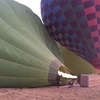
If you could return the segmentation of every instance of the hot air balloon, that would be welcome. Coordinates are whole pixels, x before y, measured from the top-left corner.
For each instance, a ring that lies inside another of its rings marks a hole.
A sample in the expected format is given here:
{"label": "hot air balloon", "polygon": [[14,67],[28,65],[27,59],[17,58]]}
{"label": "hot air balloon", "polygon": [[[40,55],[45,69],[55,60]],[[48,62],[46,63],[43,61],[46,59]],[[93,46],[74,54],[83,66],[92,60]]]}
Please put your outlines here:
{"label": "hot air balloon", "polygon": [[84,59],[90,63],[98,70],[100,70],[100,1],[98,0],[41,0],[41,12],[43,21],[50,35],[57,41],[62,45],[66,47],[70,50]]}
{"label": "hot air balloon", "polygon": [[35,14],[27,7],[12,0],[0,0],[0,87],[36,87],[41,86],[52,85],[56,84],[56,76],[60,67],[61,71],[62,70],[67,73],[70,73],[66,67],[64,67],[63,61],[58,51],[58,48],[56,44],[52,38],[50,37],[41,21],[36,14]]}

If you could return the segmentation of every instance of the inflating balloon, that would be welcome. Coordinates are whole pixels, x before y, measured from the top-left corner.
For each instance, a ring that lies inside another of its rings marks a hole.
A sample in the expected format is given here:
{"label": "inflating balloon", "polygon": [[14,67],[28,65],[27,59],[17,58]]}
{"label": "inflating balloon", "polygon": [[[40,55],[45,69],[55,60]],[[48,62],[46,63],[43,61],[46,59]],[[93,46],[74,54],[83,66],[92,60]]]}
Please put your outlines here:
{"label": "inflating balloon", "polygon": [[45,25],[48,30],[50,35],[57,41],[62,45],[67,47],[67,48],[83,58],[87,61],[91,63],[95,68],[100,70],[100,1],[98,0],[42,0],[41,3],[41,8],[42,18]]}
{"label": "inflating balloon", "polygon": [[0,0],[0,87],[34,87],[41,86],[52,85],[56,84],[56,76],[58,72],[59,68],[64,70],[66,73],[70,73],[69,72],[66,67],[62,67],[64,66],[62,60],[58,51],[58,48],[55,42],[51,39],[44,26],[40,20],[37,15],[36,15],[27,7],[16,2],[12,0]]}

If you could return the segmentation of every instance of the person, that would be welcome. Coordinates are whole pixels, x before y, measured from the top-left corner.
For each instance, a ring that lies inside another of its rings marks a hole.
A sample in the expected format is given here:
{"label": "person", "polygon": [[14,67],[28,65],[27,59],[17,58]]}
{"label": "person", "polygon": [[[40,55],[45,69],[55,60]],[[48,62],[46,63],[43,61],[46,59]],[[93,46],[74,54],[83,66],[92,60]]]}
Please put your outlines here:
{"label": "person", "polygon": [[77,83],[80,84],[80,81],[81,75],[78,75],[77,78]]}
{"label": "person", "polygon": [[56,78],[57,86],[59,89],[60,85],[60,75],[58,73]]}
{"label": "person", "polygon": [[69,88],[72,88],[74,84],[74,82],[75,81],[71,80],[68,82]]}

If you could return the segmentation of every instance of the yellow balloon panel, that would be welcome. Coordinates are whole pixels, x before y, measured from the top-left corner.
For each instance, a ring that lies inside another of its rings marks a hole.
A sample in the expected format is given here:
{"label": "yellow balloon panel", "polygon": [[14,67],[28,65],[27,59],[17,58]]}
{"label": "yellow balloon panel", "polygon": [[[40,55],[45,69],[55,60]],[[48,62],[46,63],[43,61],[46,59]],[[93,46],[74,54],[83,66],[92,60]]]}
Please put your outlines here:
{"label": "yellow balloon panel", "polygon": [[60,46],[58,43],[60,53],[64,61],[65,66],[69,67],[67,68],[70,69],[71,73],[76,75],[83,74],[97,73],[97,70],[89,63],[80,57],[76,55],[71,51],[69,51],[66,47]]}

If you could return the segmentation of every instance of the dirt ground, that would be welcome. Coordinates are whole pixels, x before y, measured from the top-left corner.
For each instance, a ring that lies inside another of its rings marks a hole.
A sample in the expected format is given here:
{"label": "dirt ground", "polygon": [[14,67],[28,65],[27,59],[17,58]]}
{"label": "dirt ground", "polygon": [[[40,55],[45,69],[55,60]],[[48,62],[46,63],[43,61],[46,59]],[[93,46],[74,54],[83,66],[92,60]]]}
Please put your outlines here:
{"label": "dirt ground", "polygon": [[17,88],[18,89],[12,88],[1,88],[0,91],[0,100],[100,100],[100,86],[92,87],[91,88],[81,87],[79,85],[73,86],[75,87],[70,88],[66,85],[67,86],[60,86],[60,88],[59,88],[55,86],[44,87],[38,88],[25,88],[21,89]]}

